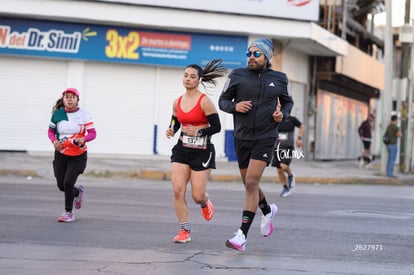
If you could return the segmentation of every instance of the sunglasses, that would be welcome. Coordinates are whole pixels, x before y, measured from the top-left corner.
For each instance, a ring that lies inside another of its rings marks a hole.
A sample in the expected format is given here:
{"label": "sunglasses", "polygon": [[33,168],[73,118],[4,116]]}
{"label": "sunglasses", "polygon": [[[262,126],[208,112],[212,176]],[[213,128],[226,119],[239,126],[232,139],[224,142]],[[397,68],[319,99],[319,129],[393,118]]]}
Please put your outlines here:
{"label": "sunglasses", "polygon": [[251,57],[252,55],[256,58],[259,58],[263,53],[259,51],[253,51],[255,52],[247,51],[246,54],[247,57]]}

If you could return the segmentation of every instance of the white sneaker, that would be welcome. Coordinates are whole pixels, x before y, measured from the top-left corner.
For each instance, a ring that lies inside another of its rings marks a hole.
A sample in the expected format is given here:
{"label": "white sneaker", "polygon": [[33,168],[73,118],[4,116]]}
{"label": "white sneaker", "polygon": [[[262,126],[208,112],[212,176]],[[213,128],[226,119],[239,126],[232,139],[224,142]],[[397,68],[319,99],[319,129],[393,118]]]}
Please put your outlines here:
{"label": "white sneaker", "polygon": [[263,215],[262,217],[260,230],[261,234],[265,237],[267,237],[271,235],[274,229],[274,228],[272,220],[275,216],[278,210],[277,206],[275,204],[271,204],[270,206],[271,212],[266,215]]}
{"label": "white sneaker", "polygon": [[359,163],[359,168],[361,169],[364,165],[364,161],[363,157],[361,157]]}
{"label": "white sneaker", "polygon": [[245,251],[246,245],[246,238],[241,229],[238,229],[238,230],[233,238],[226,241],[226,246],[233,249],[240,251]]}

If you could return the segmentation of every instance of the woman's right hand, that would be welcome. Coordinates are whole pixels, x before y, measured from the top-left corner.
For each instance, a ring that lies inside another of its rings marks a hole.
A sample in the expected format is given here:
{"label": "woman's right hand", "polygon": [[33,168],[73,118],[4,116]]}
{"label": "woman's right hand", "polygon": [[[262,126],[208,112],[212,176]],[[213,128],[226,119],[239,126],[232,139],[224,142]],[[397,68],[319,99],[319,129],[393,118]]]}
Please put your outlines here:
{"label": "woman's right hand", "polygon": [[55,150],[58,151],[62,150],[62,144],[57,140],[56,139],[53,143]]}
{"label": "woman's right hand", "polygon": [[172,128],[168,128],[166,131],[166,137],[169,138],[173,137],[175,134],[174,130]]}

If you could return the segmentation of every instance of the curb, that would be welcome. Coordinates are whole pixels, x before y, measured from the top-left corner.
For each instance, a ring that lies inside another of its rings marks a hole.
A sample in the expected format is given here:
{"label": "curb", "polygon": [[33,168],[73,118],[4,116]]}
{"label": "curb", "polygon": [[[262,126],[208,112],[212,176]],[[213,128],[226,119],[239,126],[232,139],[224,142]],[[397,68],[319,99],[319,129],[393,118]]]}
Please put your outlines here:
{"label": "curb", "polygon": [[350,178],[352,177],[344,178],[330,178],[316,177],[312,178],[306,177],[307,178],[300,177],[296,177],[296,181],[302,183],[317,183],[340,184],[362,184],[391,185],[402,185],[403,183],[400,179],[388,178],[356,178],[358,177]]}
{"label": "curb", "polygon": [[[397,178],[361,178],[353,177],[343,178],[321,177],[296,177],[296,182],[300,183],[321,184],[364,184],[368,185],[372,184],[379,185],[411,185],[409,183]],[[167,171],[148,169],[137,170],[122,171],[96,170],[90,170],[83,175],[90,177],[101,177],[106,178],[121,177],[142,179],[146,180],[171,181],[171,170]],[[18,175],[28,177],[43,177],[34,170],[26,169],[19,169],[15,170],[11,169],[0,169],[0,175]],[[215,174],[210,176],[209,180],[213,182],[240,182],[241,180],[239,175]],[[280,183],[278,177],[263,176],[260,182],[267,183]]]}
{"label": "curb", "polygon": [[3,175],[19,175],[27,177],[31,176],[32,177],[37,177],[39,176],[37,172],[33,170],[27,169],[16,169],[18,170],[10,169],[0,169],[0,176]]}

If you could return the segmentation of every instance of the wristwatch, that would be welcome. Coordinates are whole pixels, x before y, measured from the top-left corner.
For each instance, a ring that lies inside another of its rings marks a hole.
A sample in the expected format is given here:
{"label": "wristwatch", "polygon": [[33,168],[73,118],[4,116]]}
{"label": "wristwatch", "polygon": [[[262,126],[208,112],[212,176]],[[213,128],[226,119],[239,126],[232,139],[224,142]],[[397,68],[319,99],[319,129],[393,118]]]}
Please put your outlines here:
{"label": "wristwatch", "polygon": [[300,140],[302,139],[301,136],[298,136],[297,139]]}
{"label": "wristwatch", "polygon": [[197,136],[202,136],[202,129],[199,129],[197,132]]}

